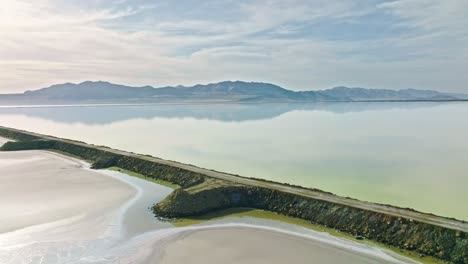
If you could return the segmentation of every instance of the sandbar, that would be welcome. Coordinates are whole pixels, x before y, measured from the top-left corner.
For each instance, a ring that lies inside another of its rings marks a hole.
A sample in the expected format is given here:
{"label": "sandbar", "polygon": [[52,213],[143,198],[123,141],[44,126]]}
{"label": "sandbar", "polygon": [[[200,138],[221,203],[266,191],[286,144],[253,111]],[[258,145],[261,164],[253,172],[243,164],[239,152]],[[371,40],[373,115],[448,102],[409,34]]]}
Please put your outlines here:
{"label": "sandbar", "polygon": [[388,255],[383,254],[370,255],[365,253],[326,243],[316,240],[281,232],[252,227],[239,227],[206,228],[184,231],[174,236],[161,247],[158,251],[147,263],[175,264],[183,263],[202,264],[236,264],[240,263],[259,264],[281,264],[285,263],[306,264],[315,263],[328,264],[351,263],[369,264],[374,263],[416,263],[408,259],[393,258]]}

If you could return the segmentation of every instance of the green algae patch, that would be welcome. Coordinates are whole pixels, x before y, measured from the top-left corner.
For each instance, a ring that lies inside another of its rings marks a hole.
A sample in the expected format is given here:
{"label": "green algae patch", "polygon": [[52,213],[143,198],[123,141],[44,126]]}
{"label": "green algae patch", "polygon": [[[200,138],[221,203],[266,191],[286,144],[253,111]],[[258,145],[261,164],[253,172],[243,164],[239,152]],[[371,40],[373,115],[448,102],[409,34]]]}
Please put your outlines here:
{"label": "green algae patch", "polygon": [[[327,233],[332,236],[352,240],[357,240],[355,236],[330,228],[312,223],[306,220],[282,215],[272,212],[262,210],[247,208],[231,208],[209,213],[198,216],[174,219],[170,220],[170,223],[177,227],[183,227],[205,223],[209,221],[218,220],[229,218],[233,218],[252,217],[261,219],[272,220],[299,226],[315,231]],[[398,255],[403,256],[424,264],[446,264],[447,262],[428,256],[421,257],[418,253],[406,250],[402,250],[398,248],[390,246],[371,240],[360,240],[359,243],[388,250]]]}
{"label": "green algae patch", "polygon": [[234,217],[253,217],[262,219],[279,221],[303,227],[317,231],[330,233],[331,235],[341,237],[351,238],[353,237],[347,234],[333,229],[314,224],[306,220],[282,215],[272,212],[262,210],[247,208],[230,208],[227,209],[209,213],[199,216],[190,217],[182,218],[171,220],[172,224],[177,227],[181,227],[204,223],[213,220],[217,220]]}
{"label": "green algae patch", "polygon": [[164,186],[168,187],[175,190],[180,188],[180,186],[169,182],[145,176],[141,174],[127,170],[117,167],[111,167],[106,169],[116,171],[126,174],[130,176],[135,177],[151,182]]}

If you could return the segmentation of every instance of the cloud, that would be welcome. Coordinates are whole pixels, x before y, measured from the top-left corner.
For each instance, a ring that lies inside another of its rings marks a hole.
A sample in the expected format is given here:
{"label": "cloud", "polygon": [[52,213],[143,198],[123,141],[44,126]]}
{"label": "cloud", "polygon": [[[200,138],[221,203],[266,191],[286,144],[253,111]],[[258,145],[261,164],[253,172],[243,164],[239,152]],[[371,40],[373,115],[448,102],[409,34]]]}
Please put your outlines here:
{"label": "cloud", "polygon": [[92,80],[103,80],[135,85],[166,85],[204,83],[230,79],[256,80],[276,83],[291,89],[319,89],[337,85],[365,86],[387,88],[426,88],[468,92],[467,77],[463,72],[468,58],[467,21],[462,10],[468,10],[466,1],[449,0],[445,1],[413,0],[383,1],[374,0],[356,1],[293,0],[289,1],[270,0],[242,1],[221,0],[215,1],[160,1],[138,0],[130,1],[101,0],[79,1],[51,0],[0,0],[0,68],[0,92],[22,91],[61,82]]}
{"label": "cloud", "polygon": [[430,0],[396,0],[398,1],[386,2],[377,6],[401,18],[401,23],[398,25],[409,27],[415,29],[422,29],[427,32],[434,31],[445,31],[448,33],[465,32],[465,22],[468,22],[468,19],[466,15],[466,10],[468,10],[468,2],[463,0],[448,0],[444,1]]}

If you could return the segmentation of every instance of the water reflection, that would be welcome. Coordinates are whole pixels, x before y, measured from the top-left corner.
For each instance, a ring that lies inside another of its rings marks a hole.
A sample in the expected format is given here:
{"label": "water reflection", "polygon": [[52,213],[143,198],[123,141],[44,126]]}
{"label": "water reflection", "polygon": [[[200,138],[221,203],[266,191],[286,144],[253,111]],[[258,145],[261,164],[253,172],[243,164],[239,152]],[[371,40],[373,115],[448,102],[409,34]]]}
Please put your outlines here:
{"label": "water reflection", "polygon": [[345,113],[371,111],[394,109],[408,109],[431,108],[444,104],[439,102],[379,102],[370,103],[362,102],[324,102],[322,103],[274,103],[252,104],[236,104],[232,103],[222,104],[162,104],[134,106],[136,105],[90,106],[44,107],[39,106],[35,107],[18,107],[6,106],[0,107],[0,114],[19,114],[32,117],[36,117],[63,123],[105,124],[132,119],[151,119],[156,117],[167,118],[189,118],[213,120],[228,122],[237,122],[257,120],[271,119],[289,112],[298,110],[307,111],[323,111],[335,113]]}
{"label": "water reflection", "polygon": [[0,125],[13,127],[87,142],[193,164],[203,167],[237,174],[312,187],[359,199],[414,208],[419,210],[468,220],[468,211],[462,202],[468,200],[466,189],[468,185],[468,142],[465,137],[468,133],[468,103],[326,103],[320,104],[249,104],[169,105],[89,107],[11,108],[0,109]]}

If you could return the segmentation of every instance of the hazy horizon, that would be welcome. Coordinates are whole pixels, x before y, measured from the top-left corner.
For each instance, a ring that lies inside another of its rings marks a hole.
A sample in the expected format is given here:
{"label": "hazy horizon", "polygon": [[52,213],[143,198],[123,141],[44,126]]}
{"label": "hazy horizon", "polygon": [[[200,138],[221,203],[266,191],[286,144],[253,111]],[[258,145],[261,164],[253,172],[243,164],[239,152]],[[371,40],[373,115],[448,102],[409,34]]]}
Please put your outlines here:
{"label": "hazy horizon", "polygon": [[464,74],[468,56],[467,19],[468,2],[461,0],[440,1],[414,0],[321,1],[296,0],[287,2],[274,0],[240,1],[157,1],[142,0],[134,1],[119,0],[67,1],[62,0],[14,1],[6,0],[0,12],[0,64],[2,68],[0,75],[0,93],[15,93],[46,87],[53,84],[69,82],[77,83],[88,80],[100,80],[135,86],[150,85],[156,87],[172,85],[192,85],[200,83],[211,83],[227,80],[267,81],[292,90],[315,90],[338,86],[363,87],[398,90],[409,88],[468,93],[468,75]]}

